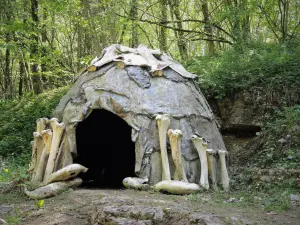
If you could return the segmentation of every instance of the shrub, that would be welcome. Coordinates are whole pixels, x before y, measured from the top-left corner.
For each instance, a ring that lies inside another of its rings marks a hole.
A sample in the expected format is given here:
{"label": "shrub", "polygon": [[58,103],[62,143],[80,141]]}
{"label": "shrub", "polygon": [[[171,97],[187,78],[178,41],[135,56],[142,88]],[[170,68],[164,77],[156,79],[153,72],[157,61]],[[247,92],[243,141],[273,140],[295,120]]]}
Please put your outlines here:
{"label": "shrub", "polygon": [[258,166],[263,167],[267,167],[293,169],[300,168],[299,161],[300,163],[300,154],[299,150],[300,146],[300,105],[296,105],[296,106],[284,108],[284,110],[276,112],[272,120],[270,120],[263,129],[264,139],[264,143],[262,149],[254,157],[251,161],[255,163]]}
{"label": "shrub", "polygon": [[300,47],[299,43],[291,42],[284,45],[253,42],[238,49],[236,48],[226,51],[215,57],[200,56],[191,60],[186,63],[187,68],[192,72],[199,75],[199,85],[206,96],[220,99],[224,97],[243,90],[250,91],[254,89],[261,89],[263,93],[274,99],[274,93],[277,93],[276,98],[279,96],[278,103],[287,107],[300,102],[300,51]]}
{"label": "shrub", "polygon": [[67,91],[70,87],[64,87],[49,91],[39,95],[35,95],[29,94],[20,99],[8,100],[0,102],[0,156],[8,158],[13,157],[13,158],[17,157],[20,164],[24,164],[27,163],[31,153],[31,145],[30,143],[33,139],[32,133],[35,131],[36,123],[36,119],[43,117],[50,117],[53,110],[58,103],[60,99]]}

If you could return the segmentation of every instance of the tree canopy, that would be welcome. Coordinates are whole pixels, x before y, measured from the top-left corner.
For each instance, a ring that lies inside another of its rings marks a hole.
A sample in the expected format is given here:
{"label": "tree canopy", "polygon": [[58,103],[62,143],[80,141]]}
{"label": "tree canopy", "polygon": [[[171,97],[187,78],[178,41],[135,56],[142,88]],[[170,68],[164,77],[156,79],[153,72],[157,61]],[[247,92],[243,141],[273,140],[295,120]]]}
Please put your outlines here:
{"label": "tree canopy", "polygon": [[33,92],[38,94],[47,89],[66,85],[72,81],[75,74],[82,70],[94,56],[100,55],[102,49],[114,43],[135,47],[141,43],[153,48],[160,48],[182,62],[198,56],[217,56],[230,49],[243,50],[245,46],[252,42],[284,44],[298,38],[300,33],[300,2],[296,0],[166,0],[113,0],[67,0],[0,0],[0,65],[0,99],[6,99],[22,95],[26,92]]}

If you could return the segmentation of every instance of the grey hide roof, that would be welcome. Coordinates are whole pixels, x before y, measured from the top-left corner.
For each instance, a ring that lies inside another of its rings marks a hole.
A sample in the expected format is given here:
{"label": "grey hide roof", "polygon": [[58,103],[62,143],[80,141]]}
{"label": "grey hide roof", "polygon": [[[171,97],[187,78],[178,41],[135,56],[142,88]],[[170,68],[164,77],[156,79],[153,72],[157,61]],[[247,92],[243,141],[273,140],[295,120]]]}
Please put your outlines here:
{"label": "grey hide roof", "polygon": [[92,61],[90,65],[94,65],[98,69],[104,65],[113,61],[120,61],[124,62],[128,66],[140,66],[149,68],[151,72],[161,69],[167,68],[168,67],[175,71],[182,76],[186,78],[196,78],[197,76],[185,70],[183,66],[174,60],[167,54],[163,53],[159,50],[152,50],[143,45],[141,45],[136,49],[116,44],[115,44],[103,50],[102,54],[99,58],[95,57]]}

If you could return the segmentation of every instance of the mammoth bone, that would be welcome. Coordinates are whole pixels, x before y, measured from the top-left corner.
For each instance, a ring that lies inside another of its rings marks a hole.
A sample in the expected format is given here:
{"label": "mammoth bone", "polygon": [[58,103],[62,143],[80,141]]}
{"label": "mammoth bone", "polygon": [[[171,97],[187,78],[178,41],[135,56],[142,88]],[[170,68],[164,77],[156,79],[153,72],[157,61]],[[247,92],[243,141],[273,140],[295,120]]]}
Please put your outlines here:
{"label": "mammoth bone", "polygon": [[162,167],[162,180],[171,180],[169,164],[167,150],[166,141],[167,131],[170,124],[170,119],[168,114],[164,114],[162,115],[157,115],[156,118],[158,128],[159,136],[160,147],[161,151]]}
{"label": "mammoth bone", "polygon": [[217,151],[212,149],[207,149],[206,152],[207,156],[208,168],[208,174],[211,181],[212,186],[214,190],[216,190],[218,189],[217,184],[217,179],[216,162],[215,157],[217,153]]}
{"label": "mammoth bone", "polygon": [[197,150],[199,155],[201,166],[201,170],[200,185],[206,189],[209,189],[208,174],[207,156],[206,155],[207,143],[204,138],[199,137],[195,135],[194,134],[191,138],[193,143]]}
{"label": "mammoth bone", "polygon": [[36,199],[41,199],[55,196],[65,191],[69,188],[72,187],[76,187],[82,184],[82,179],[78,178],[75,178],[75,179],[67,181],[58,182],[52,183],[42,187],[38,188],[37,189],[33,191],[28,191],[25,187],[25,193],[29,198]]}
{"label": "mammoth bone", "polygon": [[32,181],[38,181],[37,178],[37,169],[40,162],[40,161],[44,146],[43,140],[41,134],[38,132],[33,132],[34,140],[32,148],[32,159],[29,171],[33,171],[32,174]]}
{"label": "mammoth bone", "polygon": [[35,180],[40,182],[43,181],[43,178],[45,171],[46,166],[50,151],[52,138],[52,132],[49,128],[48,130],[43,130],[41,133],[44,144],[44,148],[42,153],[38,164],[37,167],[35,175]]}
{"label": "mammoth bone", "polygon": [[49,123],[49,119],[45,118],[39,118],[36,122],[36,132],[37,132],[41,133],[44,129],[45,130]]}
{"label": "mammoth bone", "polygon": [[58,181],[62,181],[67,180],[71,178],[75,177],[81,172],[85,173],[89,169],[79,164],[71,164],[51,174],[47,181],[46,182],[47,184]]}
{"label": "mammoth bone", "polygon": [[124,186],[125,187],[131,189],[144,190],[148,190],[150,189],[150,185],[148,183],[147,185],[148,179],[144,179],[135,177],[127,177],[123,179],[122,183]]}
{"label": "mammoth bone", "polygon": [[53,135],[51,145],[50,152],[48,160],[44,177],[44,181],[47,181],[48,177],[49,178],[53,171],[54,170],[55,160],[57,156],[59,146],[65,127],[64,123],[58,123],[58,119],[57,118],[53,118],[50,120],[50,124],[51,126],[53,131]]}
{"label": "mammoth bone", "polygon": [[163,191],[167,192],[171,194],[176,194],[180,195],[196,193],[200,191],[201,190],[200,186],[194,183],[189,183],[181,181],[173,180],[166,180],[162,181],[153,186],[153,189],[156,191]]}
{"label": "mammoth bone", "polygon": [[219,160],[220,166],[221,180],[222,186],[225,191],[228,191],[229,189],[229,178],[226,165],[226,161],[225,156],[227,153],[227,151],[223,150],[218,150]]}
{"label": "mammoth bone", "polygon": [[181,152],[181,148],[182,132],[179,130],[175,130],[169,129],[167,133],[169,138],[171,147],[172,155],[173,160],[176,168],[175,171],[174,179],[177,180],[188,182],[185,171],[184,170],[182,162]]}
{"label": "mammoth bone", "polygon": [[49,122],[50,121],[46,118],[41,118],[36,121],[36,130],[33,134],[34,138],[34,140],[32,143],[32,156],[29,168],[29,172],[32,173],[32,181],[35,181],[36,179],[35,175],[36,171],[36,167],[38,166],[41,154],[42,154],[43,148],[43,143],[41,135],[42,130],[43,130],[48,126]]}

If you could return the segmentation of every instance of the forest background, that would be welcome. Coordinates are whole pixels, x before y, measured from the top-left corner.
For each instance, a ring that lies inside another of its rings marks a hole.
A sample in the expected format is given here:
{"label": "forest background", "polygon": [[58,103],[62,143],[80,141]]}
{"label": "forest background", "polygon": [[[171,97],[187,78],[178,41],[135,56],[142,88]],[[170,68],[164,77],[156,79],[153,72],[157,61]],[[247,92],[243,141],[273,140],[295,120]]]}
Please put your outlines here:
{"label": "forest background", "polygon": [[[300,155],[300,43],[300,0],[128,0],[0,0],[0,158],[1,168],[21,166],[27,166],[31,151],[30,143],[36,119],[42,117],[50,117],[61,96],[66,93],[75,78],[89,63],[96,56],[100,56],[103,48],[116,43],[133,47],[143,44],[154,49],[158,48],[167,53],[180,62],[190,71],[199,76],[198,84],[212,106],[227,98],[235,99],[238,94],[248,92],[252,97],[251,104],[263,106],[262,129],[254,143],[261,143],[245,159],[249,167],[270,168],[299,169]],[[300,182],[292,178],[287,181],[290,188],[300,188]],[[8,175],[1,170],[0,179]],[[21,172],[21,179],[27,175]]]}

